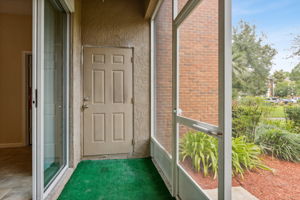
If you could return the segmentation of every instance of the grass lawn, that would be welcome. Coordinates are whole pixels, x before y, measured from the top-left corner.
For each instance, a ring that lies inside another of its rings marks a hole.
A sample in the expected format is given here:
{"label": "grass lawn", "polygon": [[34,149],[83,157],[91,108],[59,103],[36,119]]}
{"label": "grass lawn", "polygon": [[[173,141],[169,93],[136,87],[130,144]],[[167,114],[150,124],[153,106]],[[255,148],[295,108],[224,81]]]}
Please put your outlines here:
{"label": "grass lawn", "polygon": [[268,117],[271,118],[283,118],[285,117],[284,112],[284,106],[274,106],[274,108],[270,113]]}

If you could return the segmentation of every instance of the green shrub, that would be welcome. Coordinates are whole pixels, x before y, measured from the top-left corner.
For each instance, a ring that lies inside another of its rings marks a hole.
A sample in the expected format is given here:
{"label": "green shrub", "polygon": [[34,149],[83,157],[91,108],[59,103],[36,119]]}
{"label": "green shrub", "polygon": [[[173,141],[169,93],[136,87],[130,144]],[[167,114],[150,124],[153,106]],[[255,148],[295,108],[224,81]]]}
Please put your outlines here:
{"label": "green shrub", "polygon": [[[196,171],[203,172],[204,176],[211,174],[216,178],[218,169],[218,143],[217,139],[206,134],[201,132],[187,132],[180,141],[180,160],[183,161],[187,158],[191,158],[192,164]],[[233,138],[232,143],[232,164],[233,174],[236,175],[238,174],[243,175],[244,171],[253,169],[258,168],[269,170],[269,168],[263,165],[259,157],[261,151],[259,147],[255,144],[246,142],[245,137],[241,136],[243,137]]]}
{"label": "green shrub", "polygon": [[246,97],[238,101],[233,103],[232,114],[232,131],[233,137],[234,137],[246,136],[246,138],[248,142],[254,142],[255,134],[256,129],[263,116],[266,116],[271,111],[272,107],[261,98],[257,97]]}
{"label": "green shrub", "polygon": [[300,162],[300,135],[298,134],[293,134],[287,131],[288,130],[281,129],[275,126],[269,125],[262,125],[257,129],[257,133],[255,141],[255,143],[259,145],[264,153],[269,154],[280,159],[281,159],[294,162]]}
{"label": "green shrub", "polygon": [[232,143],[232,169],[234,174],[239,174],[243,176],[244,171],[246,170],[250,170],[258,168],[266,170],[271,170],[271,169],[263,164],[259,157],[262,152],[261,151],[259,147],[253,143],[250,143],[246,141],[245,137],[242,136],[237,138],[233,138]]}
{"label": "green shrub", "polygon": [[192,161],[192,164],[195,169],[195,170],[199,172],[202,171],[205,176],[207,176],[210,170],[213,174],[215,178],[217,176],[218,160],[218,143],[217,139],[201,132],[195,132],[189,131],[191,132],[186,133],[180,141],[180,157],[183,162],[188,156]]}
{"label": "green shrub", "polygon": [[233,105],[232,114],[232,131],[233,137],[235,137],[246,136],[248,141],[253,141],[255,133],[255,130],[261,118],[262,114],[262,112],[256,107],[245,106],[236,104]]}
{"label": "green shrub", "polygon": [[292,121],[290,120],[270,120],[266,119],[261,122],[264,125],[269,125],[274,127],[274,126],[279,128],[282,129],[286,130],[293,133],[297,133],[298,131],[298,129],[295,129],[295,128]]}
{"label": "green shrub", "polygon": [[289,120],[293,121],[293,123],[294,127],[298,129],[299,131],[300,127],[300,106],[289,106],[285,108],[285,113],[287,120]]}

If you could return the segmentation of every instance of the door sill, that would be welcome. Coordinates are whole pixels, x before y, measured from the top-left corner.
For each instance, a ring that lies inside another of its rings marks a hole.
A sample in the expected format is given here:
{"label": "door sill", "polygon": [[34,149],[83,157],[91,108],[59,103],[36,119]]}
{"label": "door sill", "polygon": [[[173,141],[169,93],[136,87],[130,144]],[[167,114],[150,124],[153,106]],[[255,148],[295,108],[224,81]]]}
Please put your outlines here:
{"label": "door sill", "polygon": [[101,155],[85,156],[82,157],[82,160],[102,160],[119,159],[126,159],[139,158],[143,158],[148,157],[150,156],[142,155],[135,155],[130,153],[128,154],[115,154]]}

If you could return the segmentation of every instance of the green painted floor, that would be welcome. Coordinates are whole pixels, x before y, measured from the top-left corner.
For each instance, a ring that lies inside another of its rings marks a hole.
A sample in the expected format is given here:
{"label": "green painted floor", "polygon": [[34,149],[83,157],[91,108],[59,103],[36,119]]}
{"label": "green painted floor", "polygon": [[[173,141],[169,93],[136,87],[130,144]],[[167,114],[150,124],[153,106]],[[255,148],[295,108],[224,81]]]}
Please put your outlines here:
{"label": "green painted floor", "polygon": [[95,161],[87,160],[80,163],[62,192],[58,199],[61,200],[169,200],[173,199],[164,183],[152,162],[150,158],[145,158],[143,159],[99,160]]}

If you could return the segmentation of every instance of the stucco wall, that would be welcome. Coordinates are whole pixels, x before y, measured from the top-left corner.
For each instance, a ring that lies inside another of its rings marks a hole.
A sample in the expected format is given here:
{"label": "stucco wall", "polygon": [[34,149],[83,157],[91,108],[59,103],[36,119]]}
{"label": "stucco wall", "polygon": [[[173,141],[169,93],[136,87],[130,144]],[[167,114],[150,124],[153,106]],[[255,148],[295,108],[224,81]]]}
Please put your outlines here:
{"label": "stucco wall", "polygon": [[80,125],[81,121],[80,115],[81,115],[80,111],[81,101],[81,47],[81,0],[75,0],[74,3],[75,11],[72,15],[72,56],[72,67],[71,78],[72,82],[71,87],[71,102],[72,106],[71,119],[71,143],[70,141],[71,149],[71,167],[76,167],[81,158],[81,147],[80,143],[81,137],[80,133],[81,127]]}
{"label": "stucco wall", "polygon": [[150,89],[149,75],[150,71],[149,59],[150,55],[150,29],[149,20],[144,19],[144,12],[145,8],[144,1],[136,0],[107,0],[103,1],[95,0],[84,0],[82,3],[82,44],[85,45],[102,46],[125,47],[134,47],[134,131],[134,138],[135,142],[134,151],[134,155],[141,156],[149,156],[150,124],[150,120],[149,107],[150,101],[149,97]]}
{"label": "stucco wall", "polygon": [[21,146],[25,144],[26,118],[26,112],[25,108],[26,104],[25,93],[26,84],[25,75],[25,69],[23,65],[22,51],[31,51],[32,31],[32,17],[29,15],[0,14],[0,92],[1,96],[0,101],[0,147]]}

